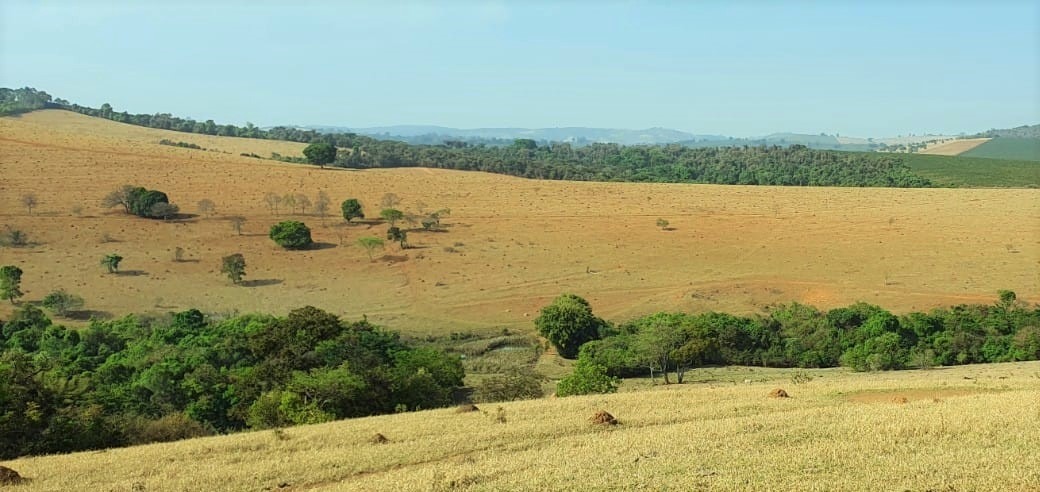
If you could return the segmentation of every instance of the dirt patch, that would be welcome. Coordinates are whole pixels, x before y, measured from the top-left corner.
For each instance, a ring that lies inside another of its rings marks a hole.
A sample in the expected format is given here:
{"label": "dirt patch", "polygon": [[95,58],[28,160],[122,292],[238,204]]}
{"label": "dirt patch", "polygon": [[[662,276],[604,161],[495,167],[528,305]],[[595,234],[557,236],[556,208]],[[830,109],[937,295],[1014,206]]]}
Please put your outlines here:
{"label": "dirt patch", "polygon": [[769,394],[769,398],[789,398],[789,394],[784,390],[780,388],[777,388],[772,390]]}
{"label": "dirt patch", "polygon": [[369,443],[374,444],[386,444],[390,442],[389,439],[380,433],[377,433],[369,439]]}
{"label": "dirt patch", "polygon": [[606,411],[599,411],[590,418],[590,420],[593,424],[602,425],[618,425],[619,423],[617,419]]}
{"label": "dirt patch", "polygon": [[981,390],[969,389],[936,389],[932,390],[924,389],[911,389],[913,390],[877,391],[871,391],[852,393],[847,396],[849,401],[860,403],[884,403],[905,404],[913,401],[930,400],[936,402],[941,402],[943,398],[966,396],[979,393]]}
{"label": "dirt patch", "polygon": [[0,465],[0,485],[12,485],[21,483],[24,479],[14,470]]}
{"label": "dirt patch", "polygon": [[455,413],[463,413],[476,412],[480,410],[475,404],[470,403],[460,405],[456,408]]}

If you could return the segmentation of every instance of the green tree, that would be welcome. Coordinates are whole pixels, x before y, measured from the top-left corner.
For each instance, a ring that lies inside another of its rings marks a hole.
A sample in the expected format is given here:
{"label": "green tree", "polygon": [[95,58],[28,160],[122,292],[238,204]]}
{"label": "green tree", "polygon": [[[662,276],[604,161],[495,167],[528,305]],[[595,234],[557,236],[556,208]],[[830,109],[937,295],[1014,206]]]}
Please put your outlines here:
{"label": "green tree", "polygon": [[329,164],[335,161],[337,150],[334,146],[324,142],[316,142],[307,146],[303,151],[304,156],[306,157],[309,163],[318,165],[323,169],[325,165]]}
{"label": "green tree", "polygon": [[380,248],[384,247],[384,241],[376,237],[367,236],[365,237],[361,237],[357,239],[357,244],[365,249],[370,259],[370,261],[373,260],[373,254],[376,248]]}
{"label": "green tree", "polygon": [[407,232],[397,227],[389,227],[387,234],[387,239],[393,241],[398,242],[402,250],[407,248]]}
{"label": "green tree", "polygon": [[[141,187],[131,188],[128,198],[130,212],[135,215],[142,217],[154,218],[159,216],[152,215],[153,208],[156,204],[163,203],[169,204],[168,196],[163,192],[155,190],[151,190]],[[166,209],[158,209],[164,211]]]}
{"label": "green tree", "polygon": [[380,211],[380,217],[384,220],[389,223],[390,227],[395,227],[396,223],[404,218],[404,213],[399,210],[391,208],[386,208]]}
{"label": "green tree", "polygon": [[8,300],[13,304],[17,298],[21,297],[23,294],[20,290],[20,284],[23,271],[15,265],[6,265],[0,268],[0,297]]}
{"label": "green tree", "polygon": [[71,312],[81,309],[84,305],[84,301],[82,297],[69,293],[63,289],[59,289],[45,296],[41,304],[46,308],[52,311],[56,316],[65,317]]}
{"label": "green tree", "polygon": [[279,245],[286,249],[302,249],[308,247],[313,243],[310,230],[304,223],[296,221],[284,221],[272,226],[269,233],[269,237]]}
{"label": "green tree", "polygon": [[358,200],[353,197],[342,202],[341,207],[343,217],[349,224],[353,218],[364,218],[365,216],[362,210],[362,206]]}
{"label": "green tree", "polygon": [[580,361],[575,365],[574,372],[560,380],[557,384],[556,395],[562,397],[576,395],[612,393],[616,392],[619,385],[618,378],[609,376],[603,366],[582,361]]}
{"label": "green tree", "polygon": [[239,284],[245,273],[245,269],[246,265],[244,257],[241,253],[236,253],[222,258],[222,262],[221,273],[225,273],[234,284]]}
{"label": "green tree", "polygon": [[588,302],[581,297],[571,294],[563,294],[555,299],[552,303],[541,310],[540,314],[534,321],[539,333],[555,346],[562,358],[574,359],[583,343],[600,338],[600,331],[606,326],[606,322],[594,315]]}
{"label": "green tree", "polygon": [[116,273],[118,270],[119,264],[123,259],[123,257],[115,253],[110,253],[103,257],[101,261],[101,265],[106,267],[108,273]]}
{"label": "green tree", "polygon": [[663,230],[667,229],[670,223],[666,220],[662,218],[658,218],[656,222],[657,227],[661,228]]}

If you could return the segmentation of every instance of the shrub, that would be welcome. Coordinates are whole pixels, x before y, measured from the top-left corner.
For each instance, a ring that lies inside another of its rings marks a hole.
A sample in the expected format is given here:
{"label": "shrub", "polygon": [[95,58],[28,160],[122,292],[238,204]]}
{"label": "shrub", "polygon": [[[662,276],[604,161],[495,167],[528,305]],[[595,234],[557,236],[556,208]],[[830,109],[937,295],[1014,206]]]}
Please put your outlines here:
{"label": "shrub", "polygon": [[102,258],[101,265],[106,267],[108,273],[117,273],[119,264],[123,258],[123,257],[115,253],[111,253]]}
{"label": "shrub", "polygon": [[129,205],[129,211],[133,214],[142,217],[153,218],[152,211],[155,205],[161,203],[169,203],[168,197],[165,193],[155,190],[151,190],[141,187],[131,189],[127,198]]}
{"label": "shrub", "polygon": [[286,249],[302,249],[310,246],[313,242],[311,236],[310,230],[304,223],[296,221],[284,221],[272,226],[270,230],[269,237],[276,243]]}
{"label": "shrub", "polygon": [[557,396],[561,397],[575,395],[610,393],[616,392],[619,384],[619,379],[607,375],[606,368],[599,365],[579,361],[572,374],[560,380],[557,386]]}
{"label": "shrub", "polygon": [[362,207],[360,203],[357,199],[352,198],[344,201],[341,206],[342,215],[349,224],[353,218],[364,218],[365,216],[362,210]]}
{"label": "shrub", "polygon": [[62,317],[66,317],[70,312],[83,308],[84,302],[82,297],[69,293],[63,289],[59,289],[48,294],[42,301],[42,305],[46,308],[50,310],[56,315]]}

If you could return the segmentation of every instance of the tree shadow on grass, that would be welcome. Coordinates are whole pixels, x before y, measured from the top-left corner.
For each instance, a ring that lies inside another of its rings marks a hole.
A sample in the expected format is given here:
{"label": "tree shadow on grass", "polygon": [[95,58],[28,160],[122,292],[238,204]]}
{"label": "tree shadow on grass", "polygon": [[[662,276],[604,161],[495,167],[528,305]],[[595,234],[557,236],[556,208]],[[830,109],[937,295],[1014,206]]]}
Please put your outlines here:
{"label": "tree shadow on grass", "polygon": [[283,283],[283,280],[279,279],[258,279],[254,280],[243,280],[238,284],[245,287],[261,287],[266,286],[277,285]]}
{"label": "tree shadow on grass", "polygon": [[409,257],[406,255],[391,255],[387,254],[377,259],[380,261],[384,261],[390,263],[397,263],[407,261]]}
{"label": "tree shadow on grass", "polygon": [[141,270],[121,270],[115,273],[115,274],[119,276],[129,276],[133,277],[138,276],[149,276],[148,272]]}
{"label": "tree shadow on grass", "polygon": [[113,317],[112,313],[106,311],[96,310],[74,310],[66,313],[64,317],[68,319],[80,321],[88,321],[92,319],[105,320],[112,319]]}
{"label": "tree shadow on grass", "polygon": [[337,245],[333,243],[319,242],[314,242],[308,247],[304,249],[309,251],[331,249],[337,247]]}

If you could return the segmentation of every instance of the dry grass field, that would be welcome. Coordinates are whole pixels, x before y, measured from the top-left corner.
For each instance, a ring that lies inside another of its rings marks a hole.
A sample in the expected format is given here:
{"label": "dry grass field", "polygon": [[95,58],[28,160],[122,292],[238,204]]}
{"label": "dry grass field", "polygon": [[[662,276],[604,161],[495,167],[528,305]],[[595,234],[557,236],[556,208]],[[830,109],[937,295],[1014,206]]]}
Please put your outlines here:
{"label": "dry grass field", "polygon": [[[598,315],[614,321],[664,309],[754,312],[771,303],[797,301],[828,308],[863,300],[900,312],[966,302],[992,302],[998,289],[1012,289],[1028,302],[1040,301],[1040,189],[913,189],[764,187],[538,181],[488,174],[425,169],[365,170],[327,169],[242,157],[238,153],[300,155],[301,144],[196,135],[141,128],[61,111],[43,111],[0,120],[0,223],[28,232],[32,247],[0,249],[0,264],[18,264],[24,271],[25,301],[36,301],[57,287],[85,297],[87,310],[110,315],[198,308],[207,311],[259,311],[277,314],[308,304],[354,319],[362,316],[413,335],[475,330],[530,329],[539,308],[563,291],[588,297]],[[445,232],[410,231],[408,251],[392,245],[374,262],[354,243],[359,236],[386,234],[382,223],[346,225],[338,217],[339,201],[357,196],[372,217],[382,194],[393,192],[403,199],[402,209],[452,209]],[[103,195],[125,183],[163,190],[186,212],[194,212],[199,199],[213,199],[217,213],[167,223],[136,218],[98,206]],[[268,191],[315,195],[323,190],[333,199],[333,215],[323,227],[320,217],[270,213],[262,199]],[[291,218],[309,223],[320,248],[296,252],[281,251],[266,237],[270,224]],[[219,272],[221,256],[241,251],[247,261],[247,284],[233,287]],[[98,261],[109,251],[124,255],[121,275],[105,274]],[[161,138],[198,144],[214,152],[157,145]],[[19,202],[23,194],[35,193],[41,202],[31,217]],[[241,237],[232,232],[227,215],[247,217]],[[655,226],[658,217],[670,220],[670,231]],[[177,247],[183,248],[185,261],[172,261]],[[12,309],[4,304],[0,318]]]}
{"label": "dry grass field", "polygon": [[[17,491],[310,490],[785,490],[1035,491],[1040,489],[1040,362],[1030,362],[881,373],[849,373],[842,370],[798,371],[810,381],[794,384],[791,371],[763,370],[766,376],[746,385],[735,378],[756,373],[754,368],[699,369],[688,374],[696,383],[607,395],[544,399],[485,406],[469,414],[443,409],[113,450],[19,459],[2,463],[31,479]],[[588,419],[602,409],[617,418],[619,425],[596,425]],[[785,388],[791,398],[768,398],[773,388]]]}
{"label": "dry grass field", "polygon": [[962,139],[932,144],[919,153],[926,154],[952,156],[959,155],[972,149],[990,140],[989,138],[977,138],[973,139]]}

